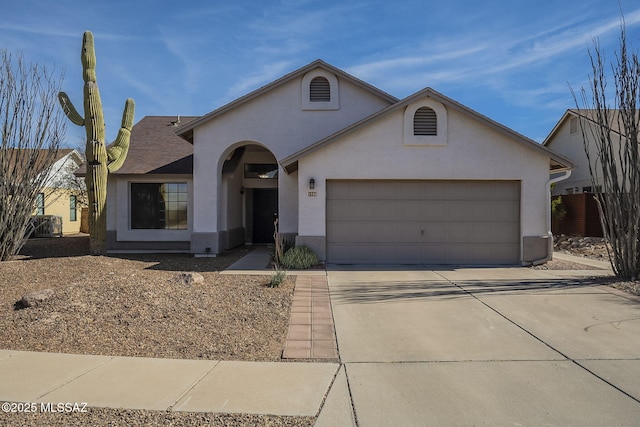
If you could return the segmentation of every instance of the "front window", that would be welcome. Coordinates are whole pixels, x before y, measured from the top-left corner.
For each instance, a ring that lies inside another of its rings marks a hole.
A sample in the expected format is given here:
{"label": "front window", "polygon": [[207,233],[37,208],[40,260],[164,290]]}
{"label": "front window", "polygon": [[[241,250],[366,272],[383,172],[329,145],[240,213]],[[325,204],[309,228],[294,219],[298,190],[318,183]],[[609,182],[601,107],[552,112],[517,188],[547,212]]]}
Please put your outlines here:
{"label": "front window", "polygon": [[170,229],[183,230],[187,229],[187,183],[174,182],[172,183],[131,183],[131,229]]}
{"label": "front window", "polygon": [[70,195],[70,221],[77,221],[77,211],[76,207],[77,203],[77,197],[74,195]]}
{"label": "front window", "polygon": [[245,164],[244,169],[244,178],[265,179],[276,179],[278,176],[278,164]]}
{"label": "front window", "polygon": [[44,204],[45,197],[44,193],[39,193],[36,198],[36,215],[44,215],[45,213],[45,202]]}

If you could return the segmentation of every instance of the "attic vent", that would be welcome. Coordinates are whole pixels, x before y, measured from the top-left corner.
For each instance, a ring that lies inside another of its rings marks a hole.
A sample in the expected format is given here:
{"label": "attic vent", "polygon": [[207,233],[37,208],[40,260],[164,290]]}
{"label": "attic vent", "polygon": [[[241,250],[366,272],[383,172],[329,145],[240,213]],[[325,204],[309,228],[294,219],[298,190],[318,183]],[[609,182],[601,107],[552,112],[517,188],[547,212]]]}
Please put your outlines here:
{"label": "attic vent", "polygon": [[328,80],[324,77],[314,77],[310,83],[310,96],[309,100],[312,102],[331,102],[330,85]]}
{"label": "attic vent", "polygon": [[418,135],[437,136],[437,118],[436,114],[434,110],[428,107],[421,107],[415,112],[414,119],[414,135]]}
{"label": "attic vent", "polygon": [[576,134],[578,130],[578,122],[576,117],[572,117],[570,120],[570,134]]}

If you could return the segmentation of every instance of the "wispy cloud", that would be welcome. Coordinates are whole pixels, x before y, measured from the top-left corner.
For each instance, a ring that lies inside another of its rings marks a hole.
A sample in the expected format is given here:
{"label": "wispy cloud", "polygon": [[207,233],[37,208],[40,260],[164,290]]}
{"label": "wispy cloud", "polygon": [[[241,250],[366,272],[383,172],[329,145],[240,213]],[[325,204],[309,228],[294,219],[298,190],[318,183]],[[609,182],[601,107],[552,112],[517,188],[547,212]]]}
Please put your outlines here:
{"label": "wispy cloud", "polygon": [[232,99],[245,94],[253,89],[268,83],[280,77],[287,72],[291,70],[292,65],[290,61],[283,61],[274,63],[266,64],[258,71],[246,77],[244,77],[237,83],[228,89],[227,94],[226,93],[227,98]]}
{"label": "wispy cloud", "polygon": [[[511,74],[525,70],[538,69],[545,73],[552,61],[559,60],[565,55],[585,52],[591,42],[595,38],[608,36],[619,31],[621,22],[619,18],[610,18],[599,22],[578,22],[555,27],[551,25],[542,33],[527,34],[527,28],[517,28],[510,34],[501,33],[497,34],[483,30],[479,32],[470,32],[462,37],[454,44],[446,41],[425,43],[417,47],[413,46],[410,51],[406,50],[398,55],[359,64],[349,67],[348,71],[361,78],[381,82],[395,90],[417,90],[426,85],[450,84],[464,81],[471,82],[475,85],[484,83],[490,85],[497,81],[507,80]],[[640,8],[625,15],[627,28],[640,24]]]}
{"label": "wispy cloud", "polygon": [[[15,24],[0,23],[0,30],[36,35],[47,37],[55,37],[72,38],[76,39],[83,34],[75,30],[61,30],[57,27],[49,27],[37,25],[28,25],[30,26]],[[114,42],[129,41],[136,38],[127,34],[121,34],[110,32],[95,31],[94,36],[99,39]]]}
{"label": "wispy cloud", "polygon": [[24,33],[40,35],[50,37],[77,37],[77,33],[70,31],[64,31],[57,29],[48,28],[44,28],[40,26],[28,26],[16,24],[0,23],[0,30],[10,31]]}

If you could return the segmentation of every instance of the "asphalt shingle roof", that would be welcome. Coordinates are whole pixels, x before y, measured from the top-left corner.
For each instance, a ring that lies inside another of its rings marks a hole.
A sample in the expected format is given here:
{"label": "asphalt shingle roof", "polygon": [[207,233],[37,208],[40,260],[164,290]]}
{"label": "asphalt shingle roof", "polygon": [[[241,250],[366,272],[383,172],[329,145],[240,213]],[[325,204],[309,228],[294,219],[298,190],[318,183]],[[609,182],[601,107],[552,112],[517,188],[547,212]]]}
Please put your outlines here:
{"label": "asphalt shingle roof", "polygon": [[146,116],[133,126],[129,150],[124,165],[114,174],[193,174],[193,148],[192,144],[177,136],[175,130],[197,118],[196,116],[180,117],[180,124],[175,124],[177,116]]}

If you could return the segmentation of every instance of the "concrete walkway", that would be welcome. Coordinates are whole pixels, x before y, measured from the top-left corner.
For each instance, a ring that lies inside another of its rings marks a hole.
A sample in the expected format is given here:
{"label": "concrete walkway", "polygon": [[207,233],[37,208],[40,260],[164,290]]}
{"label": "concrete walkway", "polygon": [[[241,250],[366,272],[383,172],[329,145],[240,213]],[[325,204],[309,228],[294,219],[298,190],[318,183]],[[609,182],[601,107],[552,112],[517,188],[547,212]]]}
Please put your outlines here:
{"label": "concrete walkway", "polygon": [[[159,359],[43,353],[0,350],[0,401],[43,402],[86,402],[90,407],[307,416],[318,416],[316,426],[461,425],[638,425],[640,410],[640,304],[602,288],[595,276],[612,274],[607,270],[583,270],[561,271],[512,268],[387,267],[374,269],[350,266],[297,274],[296,307],[322,307],[322,316],[305,309],[305,330],[289,330],[289,340],[310,342],[289,348],[308,348],[308,357],[314,357],[313,334],[330,316],[335,326],[335,335],[317,334],[316,340],[337,338],[338,359],[321,362],[253,362]],[[251,259],[237,265],[231,274],[270,274],[265,262],[268,250],[260,250]],[[300,310],[292,310],[292,322]],[[330,302],[332,316],[325,311]]]}
{"label": "concrete walkway", "polygon": [[257,362],[182,360],[79,355],[0,350],[0,401],[25,402],[86,402],[89,407],[105,407],[167,411],[272,414],[298,416],[315,416],[339,368],[337,363],[276,363]]}
{"label": "concrete walkway", "polygon": [[560,252],[553,252],[553,259],[568,261],[588,266],[607,270],[611,270],[611,265],[609,261],[604,261],[596,260],[584,257],[576,256]]}

